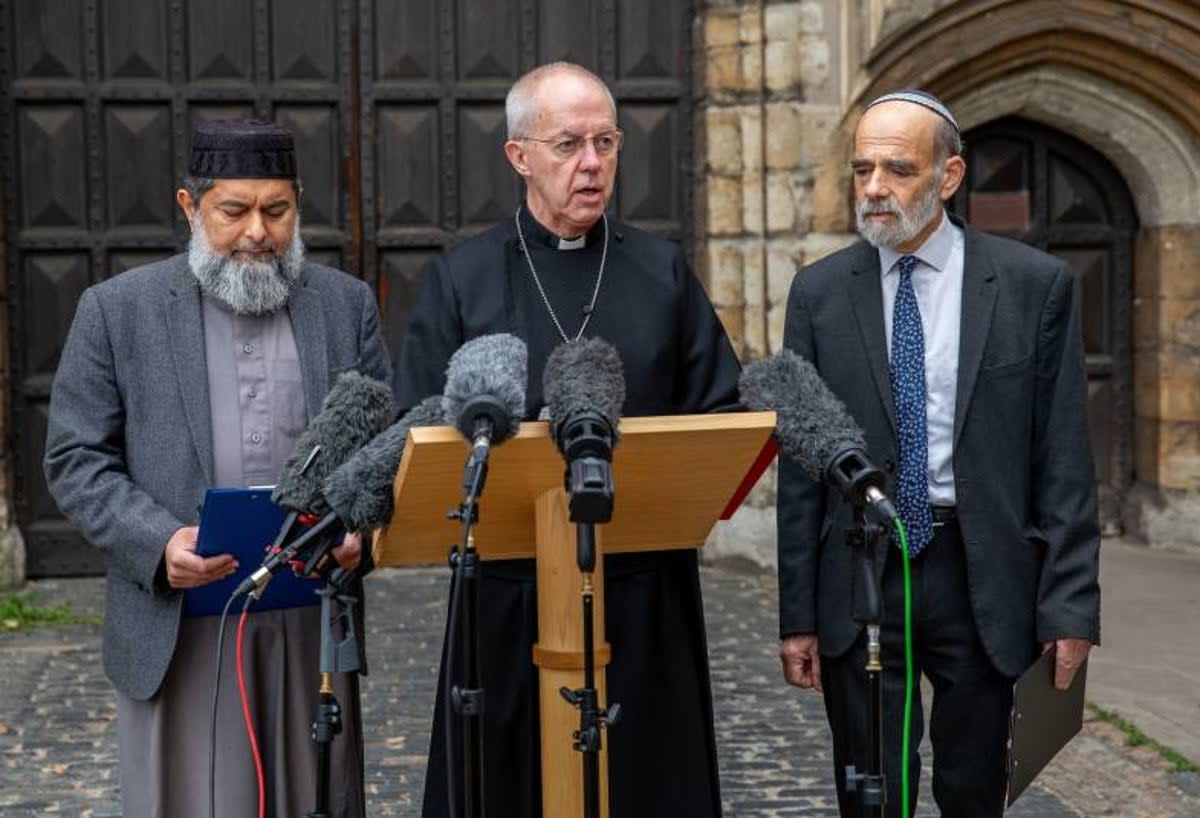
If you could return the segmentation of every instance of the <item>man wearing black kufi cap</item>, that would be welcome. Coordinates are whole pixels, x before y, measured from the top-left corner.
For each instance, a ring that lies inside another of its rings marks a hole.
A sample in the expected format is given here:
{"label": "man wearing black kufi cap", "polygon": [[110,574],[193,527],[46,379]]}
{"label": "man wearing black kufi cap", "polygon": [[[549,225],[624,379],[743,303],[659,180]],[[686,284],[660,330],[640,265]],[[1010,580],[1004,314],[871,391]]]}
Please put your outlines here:
{"label": "man wearing black kufi cap", "polygon": [[[203,123],[196,128],[188,173],[176,198],[193,231],[187,253],[122,273],[82,293],[52,390],[44,468],[48,484],[61,509],[108,558],[104,666],[116,689],[123,814],[128,818],[198,818],[209,815],[208,741],[217,617],[182,617],[182,591],[223,578],[235,569],[230,556],[196,556],[197,510],[208,487],[273,484],[307,421],[317,412],[335,372],[352,368],[380,380],[391,377],[375,300],[370,287],[349,275],[305,260],[299,233],[299,185],[292,134],[276,124],[240,121]],[[265,769],[267,815],[292,818],[314,808],[314,750],[308,731],[315,712],[319,659],[319,607],[252,613],[245,631],[247,683]],[[253,815],[257,798],[256,779],[241,714],[230,650],[226,651],[218,714],[216,816]],[[361,729],[357,685],[337,673],[336,692],[344,710],[345,731],[333,742],[332,816],[359,818],[363,813]],[[358,564],[362,543],[353,535],[336,552],[345,567]]]}
{"label": "man wearing black kufi cap", "polygon": [[[928,730],[933,748],[932,792],[943,817],[992,818],[1003,815],[1012,682],[1044,650],[1055,650],[1056,684],[1066,688],[1099,636],[1097,497],[1087,426],[1087,387],[1074,276],[1064,262],[1024,244],[972,230],[944,212],[967,172],[958,125],[942,101],[923,91],[905,89],[873,100],[857,124],[851,166],[860,242],[800,270],[789,293],[783,344],[810,360],[864,430],[871,456],[892,474],[888,490],[907,529],[912,594],[914,674],[927,677],[934,692]],[[869,814],[844,787],[846,766],[869,770],[872,746],[864,632],[851,615],[851,559],[845,533],[853,515],[844,500],[785,459],[780,466],[778,501],[781,658],[788,683],[823,691],[833,738],[839,804],[843,817]],[[883,742],[888,818],[901,815],[901,755],[911,758],[910,802],[917,802],[923,717],[918,684],[909,747],[901,748],[904,689],[904,568],[899,543],[885,539],[875,567],[882,581]]]}

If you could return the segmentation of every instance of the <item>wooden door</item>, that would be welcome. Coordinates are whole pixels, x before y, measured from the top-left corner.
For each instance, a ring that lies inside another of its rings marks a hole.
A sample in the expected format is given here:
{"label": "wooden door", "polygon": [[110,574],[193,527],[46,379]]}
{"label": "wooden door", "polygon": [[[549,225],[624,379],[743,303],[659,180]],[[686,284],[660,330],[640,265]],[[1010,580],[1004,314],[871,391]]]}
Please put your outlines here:
{"label": "wooden door", "polygon": [[691,5],[685,0],[577,0],[174,0],[0,0],[0,169],[4,183],[5,253],[0,270],[0,292],[6,272],[10,316],[8,393],[15,510],[27,547],[30,577],[97,572],[102,561],[57,510],[45,487],[41,470],[50,386],[79,294],[93,282],[181,250],[188,232],[172,199],[184,171],[193,123],[206,119],[252,116],[280,121],[294,130],[303,185],[302,230],[310,258],[354,272],[376,286],[390,348],[398,349],[425,262],[449,246],[512,215],[521,193],[504,157],[503,97],[516,76],[542,62],[565,59],[585,64],[611,84],[626,134],[615,205],[618,216],[661,235],[686,241],[691,231]]}

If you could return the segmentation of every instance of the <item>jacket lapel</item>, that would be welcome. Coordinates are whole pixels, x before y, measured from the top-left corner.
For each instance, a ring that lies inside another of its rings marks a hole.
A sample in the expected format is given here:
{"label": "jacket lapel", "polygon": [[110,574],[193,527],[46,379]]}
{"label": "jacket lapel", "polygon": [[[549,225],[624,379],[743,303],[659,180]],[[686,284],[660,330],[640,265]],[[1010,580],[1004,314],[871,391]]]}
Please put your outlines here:
{"label": "jacket lapel", "polygon": [[170,272],[171,280],[166,298],[167,334],[186,418],[196,453],[207,485],[213,485],[212,432],[202,310],[199,286],[187,267],[187,257],[183,254]]}
{"label": "jacket lapel", "polygon": [[895,431],[894,410],[891,393],[890,376],[883,314],[881,280],[878,253],[866,243],[862,243],[853,261],[850,298],[874,382],[890,426]]}
{"label": "jacket lapel", "polygon": [[300,361],[307,415],[310,420],[317,415],[329,386],[329,373],[326,345],[325,316],[319,292],[307,286],[307,274],[303,274],[299,288],[290,296],[287,306]]}
{"label": "jacket lapel", "polygon": [[964,229],[964,260],[959,360],[955,403],[954,444],[956,448],[974,389],[990,329],[996,295],[995,273],[986,255],[979,250],[977,234],[969,229]]}

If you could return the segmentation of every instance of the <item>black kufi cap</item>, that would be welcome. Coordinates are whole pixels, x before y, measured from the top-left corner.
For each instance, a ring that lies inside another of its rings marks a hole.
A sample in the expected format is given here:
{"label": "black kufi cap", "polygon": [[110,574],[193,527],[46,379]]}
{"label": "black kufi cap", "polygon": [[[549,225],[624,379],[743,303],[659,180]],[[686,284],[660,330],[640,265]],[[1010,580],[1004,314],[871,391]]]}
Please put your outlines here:
{"label": "black kufi cap", "polygon": [[218,120],[198,123],[195,128],[188,170],[190,176],[205,178],[266,178],[297,179],[297,171],[293,135],[287,128],[274,123],[251,120]]}

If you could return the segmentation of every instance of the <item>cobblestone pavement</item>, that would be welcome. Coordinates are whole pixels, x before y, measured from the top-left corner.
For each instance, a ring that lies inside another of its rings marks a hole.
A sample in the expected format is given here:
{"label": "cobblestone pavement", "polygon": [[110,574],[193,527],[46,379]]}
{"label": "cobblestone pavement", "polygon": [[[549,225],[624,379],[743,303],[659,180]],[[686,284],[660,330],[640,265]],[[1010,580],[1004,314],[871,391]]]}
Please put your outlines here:
{"label": "cobblestone pavement", "polygon": [[[709,633],[723,798],[728,816],[835,816],[836,810],[830,772],[829,741],[819,697],[784,688],[775,654],[775,592],[771,578],[727,568],[705,569],[703,575]],[[113,699],[100,662],[97,626],[72,626],[0,635],[0,817],[63,815],[103,818],[120,815],[116,776]],[[371,673],[364,686],[370,816],[418,816],[445,607],[445,571],[381,571],[369,581]],[[1194,776],[1174,775],[1152,750],[1125,747],[1121,735],[1106,724],[1091,721],[1009,814],[1021,818],[1093,818],[1182,818],[1200,815],[1200,786]],[[91,579],[46,581],[33,585],[39,600],[69,601],[78,612],[99,612],[103,583]],[[936,810],[924,806],[918,816],[936,815]],[[927,781],[921,791],[929,802]]]}

